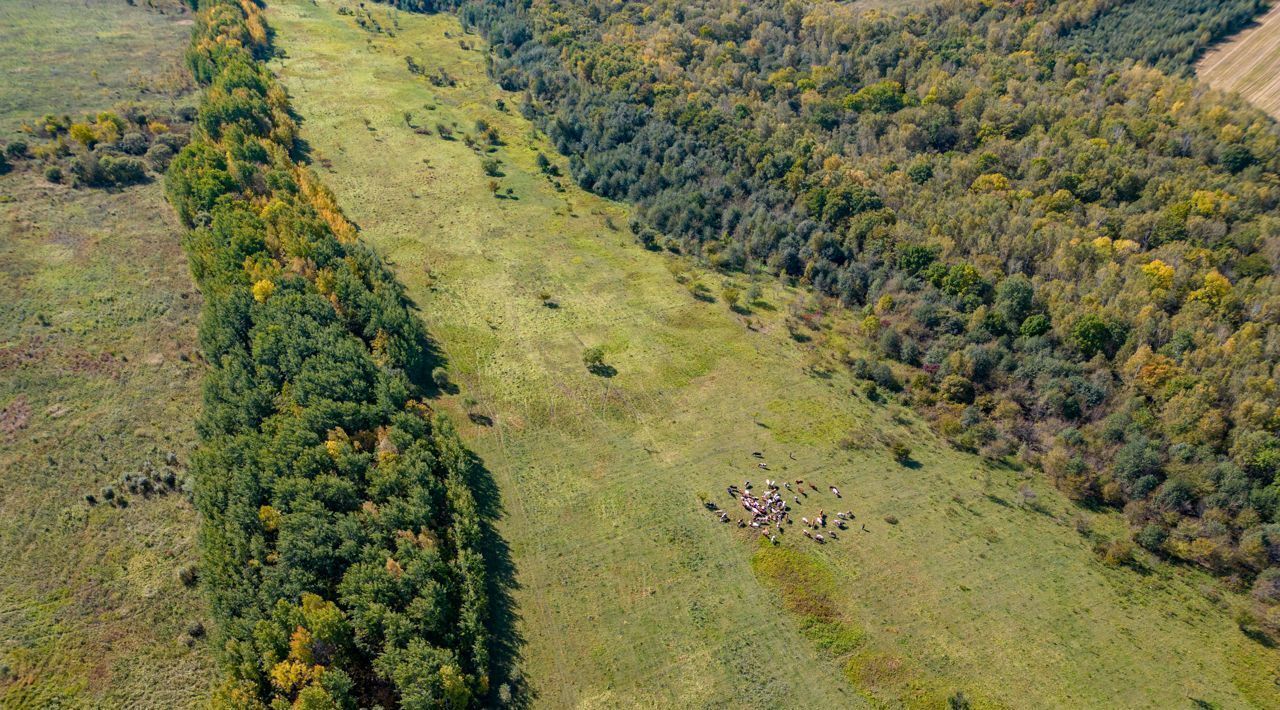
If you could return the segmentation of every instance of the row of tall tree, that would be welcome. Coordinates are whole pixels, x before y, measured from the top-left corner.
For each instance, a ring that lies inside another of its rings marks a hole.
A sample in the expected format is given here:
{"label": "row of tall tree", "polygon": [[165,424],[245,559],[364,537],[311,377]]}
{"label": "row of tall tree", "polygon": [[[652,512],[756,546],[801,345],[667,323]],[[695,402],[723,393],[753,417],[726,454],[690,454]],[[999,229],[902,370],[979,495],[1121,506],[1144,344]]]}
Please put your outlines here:
{"label": "row of tall tree", "polygon": [[268,31],[259,7],[249,0],[201,0],[186,63],[203,89],[193,139],[172,161],[167,176],[167,195],[189,230],[184,240],[190,266],[205,299],[199,338],[209,366],[198,430],[201,445],[193,459],[200,527],[201,576],[216,622],[215,644],[227,674],[216,703],[235,708],[473,707],[487,697],[490,671],[489,592],[481,546],[482,530],[467,456],[448,421],[432,413],[417,383],[431,368],[427,338],[402,288],[379,257],[357,239],[357,232],[313,173],[297,161],[296,125],[284,90],[261,64],[270,51]]}

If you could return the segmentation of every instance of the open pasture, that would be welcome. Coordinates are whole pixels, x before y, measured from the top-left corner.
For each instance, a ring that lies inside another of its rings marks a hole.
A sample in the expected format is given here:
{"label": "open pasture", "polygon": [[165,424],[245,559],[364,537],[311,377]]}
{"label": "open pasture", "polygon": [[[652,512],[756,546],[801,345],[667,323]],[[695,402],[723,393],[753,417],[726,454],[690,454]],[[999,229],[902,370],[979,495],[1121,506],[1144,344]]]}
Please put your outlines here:
{"label": "open pasture", "polygon": [[[791,338],[784,320],[805,295],[768,284],[747,315],[731,312],[722,299],[724,277],[642,249],[628,232],[626,208],[585,193],[540,166],[539,152],[565,173],[565,162],[519,112],[520,95],[501,91],[485,75],[485,45],[448,15],[413,15],[375,6],[344,15],[334,0],[271,2],[269,14],[285,57],[273,64],[293,96],[314,161],[366,238],[392,261],[445,355],[458,391],[441,399],[500,486],[505,513],[502,529],[516,567],[524,673],[542,707],[900,706],[937,707],[959,690],[978,707],[1110,707],[1275,706],[1277,654],[1242,635],[1231,620],[1232,597],[1207,576],[1150,561],[1141,571],[1103,566],[1078,526],[1103,539],[1121,535],[1118,516],[1080,510],[1027,474],[994,468],[944,447],[906,408],[849,395],[853,382],[832,362],[853,346],[838,325]],[[700,493],[727,507],[726,485],[769,476],[839,486],[845,498],[812,492],[795,513],[852,509],[865,525],[820,548],[789,531],[778,549],[715,519],[699,502]],[[916,464],[899,467],[884,448],[892,438],[910,442]],[[588,372],[581,353],[598,345],[608,367]],[[757,470],[753,452],[762,451],[772,470]]]}
{"label": "open pasture", "polygon": [[[151,467],[161,478],[170,469],[179,488],[192,445],[200,398],[195,322],[200,306],[179,242],[180,229],[158,180],[121,190],[78,189],[46,181],[40,161],[28,157],[0,180],[0,511],[0,708],[174,708],[200,705],[213,679],[213,658],[202,626],[208,623],[203,598],[178,575],[195,562],[195,513],[180,491],[130,492],[122,477]],[[188,100],[179,83],[163,87],[145,80],[179,64],[191,26],[175,1],[130,5],[122,0],[15,0],[0,5],[0,143],[23,138],[16,128],[47,113],[82,115],[131,101],[167,107]]]}

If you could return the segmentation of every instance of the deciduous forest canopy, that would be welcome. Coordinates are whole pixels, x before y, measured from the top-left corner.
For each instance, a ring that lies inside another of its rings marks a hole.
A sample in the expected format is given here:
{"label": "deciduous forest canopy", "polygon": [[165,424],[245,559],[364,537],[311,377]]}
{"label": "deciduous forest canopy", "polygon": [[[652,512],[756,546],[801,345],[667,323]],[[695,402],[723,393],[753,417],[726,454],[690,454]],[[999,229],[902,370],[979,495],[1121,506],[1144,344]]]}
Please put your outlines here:
{"label": "deciduous forest canopy", "polygon": [[[1209,43],[1242,26],[1264,7],[1261,2],[976,2],[948,0],[895,14],[828,2],[616,2],[589,0],[534,4],[511,2],[461,2],[456,11],[493,42],[492,74],[506,88],[524,92],[523,107],[570,157],[573,177],[595,192],[637,204],[636,236],[649,247],[693,254],[726,271],[763,269],[807,284],[865,314],[864,333],[892,370],[849,361],[927,412],[953,444],[991,457],[1039,464],[1069,495],[1085,504],[1124,507],[1139,544],[1159,553],[1252,581],[1265,624],[1280,560],[1280,409],[1280,311],[1277,130],[1274,122],[1236,97],[1209,91],[1186,76],[1188,65]],[[402,10],[455,9],[454,3],[398,0]]]}

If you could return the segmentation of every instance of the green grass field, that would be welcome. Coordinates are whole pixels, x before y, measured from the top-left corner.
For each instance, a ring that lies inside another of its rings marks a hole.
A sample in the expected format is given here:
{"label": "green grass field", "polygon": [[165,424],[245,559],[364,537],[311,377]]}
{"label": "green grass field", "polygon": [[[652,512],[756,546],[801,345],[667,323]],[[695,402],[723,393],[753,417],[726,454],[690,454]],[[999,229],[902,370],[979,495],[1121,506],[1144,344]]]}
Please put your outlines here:
{"label": "green grass field", "polygon": [[[202,597],[179,581],[175,569],[194,562],[195,513],[181,494],[127,495],[129,506],[89,505],[83,497],[110,485],[123,493],[120,476],[149,464],[163,471],[167,453],[176,453],[178,476],[193,444],[202,368],[193,357],[200,299],[191,282],[179,242],[180,229],[158,181],[114,193],[47,184],[36,161],[24,161],[0,180],[0,473],[0,667],[0,708],[172,708],[198,705],[214,677],[211,651],[205,639],[187,641],[193,623],[208,623]],[[130,70],[173,66],[181,57],[190,29],[189,17],[166,2],[167,14],[115,0],[14,0],[0,5],[0,140],[13,139],[15,127],[46,112],[81,114],[128,101],[170,103],[187,99],[131,83]]]}
{"label": "green grass field", "polygon": [[133,7],[124,0],[3,0],[0,4],[0,65],[4,79],[0,89],[0,132],[12,130],[22,122],[47,113],[80,115],[110,108],[124,101],[167,101],[175,89],[190,84],[181,63],[193,20],[179,0],[136,0]]}
{"label": "green grass field", "polygon": [[[692,296],[686,281],[699,280],[717,297],[724,277],[640,249],[626,230],[627,210],[566,184],[561,192],[536,168],[536,154],[553,150],[515,110],[520,96],[503,93],[484,76],[484,44],[447,16],[417,16],[372,6],[383,33],[362,29],[331,0],[278,0],[269,15],[286,56],[274,65],[293,95],[314,160],[368,240],[388,256],[422,310],[461,390],[443,400],[501,488],[506,513],[501,527],[515,561],[524,673],[542,707],[940,706],[957,689],[981,707],[1277,707],[1277,654],[1242,635],[1231,620],[1233,597],[1207,576],[1150,561],[1144,570],[1106,568],[1076,526],[1079,517],[1102,538],[1123,533],[1118,516],[1080,511],[1026,473],[984,469],[978,459],[950,451],[904,408],[849,396],[852,381],[828,363],[852,342],[839,322],[803,345],[790,338],[783,320],[803,294],[770,286],[748,317]],[[762,450],[777,476],[840,486],[844,501],[814,493],[795,513],[851,508],[867,527],[820,548],[789,532],[781,548],[765,547],[700,508],[700,491],[726,505],[725,485],[764,479],[750,455]],[[503,143],[490,154],[466,144],[480,118],[498,130]],[[899,467],[883,450],[887,437],[910,439],[919,467]],[[580,353],[598,344],[617,374],[604,378],[585,371]],[[430,76],[443,70],[457,85],[440,87],[408,70],[408,56]],[[1038,495],[1035,505],[1021,504],[1018,489],[1029,484]],[[497,178],[483,170],[487,158],[500,159]],[[439,125],[452,126],[453,140],[440,137]]]}

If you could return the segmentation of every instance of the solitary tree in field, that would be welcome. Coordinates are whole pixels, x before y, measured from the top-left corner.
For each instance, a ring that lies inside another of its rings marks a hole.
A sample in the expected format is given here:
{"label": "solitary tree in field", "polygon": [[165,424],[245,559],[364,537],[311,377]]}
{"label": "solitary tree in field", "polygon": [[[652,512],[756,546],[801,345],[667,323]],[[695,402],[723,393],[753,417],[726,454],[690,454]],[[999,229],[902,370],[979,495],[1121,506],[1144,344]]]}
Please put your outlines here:
{"label": "solitary tree in field", "polygon": [[610,377],[617,372],[613,367],[605,363],[603,349],[597,346],[585,349],[582,356],[583,362],[587,369],[593,374],[604,377]]}
{"label": "solitary tree in field", "polygon": [[892,441],[889,446],[889,450],[895,461],[900,465],[906,466],[912,462],[911,454],[912,454],[911,448],[905,443],[901,441]]}
{"label": "solitary tree in field", "polygon": [[741,292],[738,288],[731,286],[727,286],[722,289],[722,297],[730,309],[735,311],[738,310],[741,296]]}

